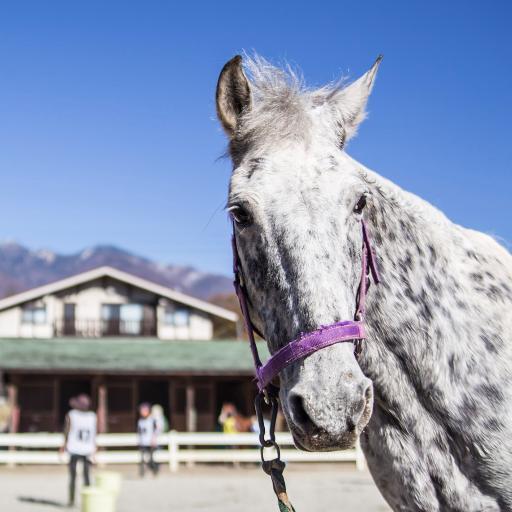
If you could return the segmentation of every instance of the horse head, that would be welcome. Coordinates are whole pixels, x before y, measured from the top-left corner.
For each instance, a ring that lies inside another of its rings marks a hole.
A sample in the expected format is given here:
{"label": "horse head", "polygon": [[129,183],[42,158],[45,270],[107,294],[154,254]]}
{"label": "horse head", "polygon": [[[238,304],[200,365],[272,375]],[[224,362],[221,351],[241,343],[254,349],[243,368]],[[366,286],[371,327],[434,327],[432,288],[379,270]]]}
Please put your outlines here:
{"label": "horse head", "polygon": [[[372,88],[380,59],[360,79],[345,87],[334,85],[314,90],[306,89],[294,72],[277,69],[260,58],[248,59],[244,66],[238,55],[225,65],[219,77],[216,96],[218,117],[228,137],[233,167],[227,208],[233,220],[252,322],[264,336],[272,354],[302,333],[312,331],[320,326],[354,318],[361,267],[361,221],[367,203],[371,203],[371,191],[352,160],[344,152],[345,144],[356,132],[365,115],[366,103]],[[298,446],[308,450],[329,450],[351,447],[371,417],[373,402],[372,384],[359,367],[352,343],[340,343],[321,350],[286,367],[280,374],[280,400],[290,429]]]}

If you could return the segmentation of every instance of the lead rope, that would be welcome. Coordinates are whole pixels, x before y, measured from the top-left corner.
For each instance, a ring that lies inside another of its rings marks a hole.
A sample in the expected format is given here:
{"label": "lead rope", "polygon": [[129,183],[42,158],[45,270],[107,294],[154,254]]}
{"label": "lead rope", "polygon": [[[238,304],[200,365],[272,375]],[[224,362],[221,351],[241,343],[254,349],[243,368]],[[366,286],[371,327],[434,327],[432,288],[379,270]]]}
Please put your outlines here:
{"label": "lead rope", "polygon": [[[254,401],[259,430],[260,453],[262,464],[262,468],[271,478],[274,492],[277,498],[280,512],[296,512],[288,497],[284,476],[285,462],[281,460],[280,448],[275,438],[275,429],[278,411],[278,388],[270,384],[265,388],[257,393]],[[234,223],[232,240],[233,256],[234,287],[238,298],[249,340],[257,376],[262,366],[254,336],[255,329],[250,318],[247,301],[245,286],[241,278],[241,268],[235,234]],[[363,242],[362,252],[362,274],[357,294],[355,319],[363,321],[365,313],[366,293],[370,284],[370,272],[377,284],[380,280],[365,223],[362,221]],[[262,400],[271,407],[271,417],[268,438],[266,436],[266,430],[262,408]],[[273,448],[276,452],[276,458],[266,460],[264,452],[265,448]],[[361,339],[355,343],[355,356],[359,356],[361,349]]]}
{"label": "lead rope", "polygon": [[[288,497],[283,473],[286,465],[280,458],[280,448],[275,438],[275,428],[278,411],[278,402],[277,395],[267,393],[266,396],[260,392],[255,399],[255,408],[259,426],[259,432],[260,452],[262,464],[262,468],[271,478],[274,492],[277,498],[280,512],[296,512]],[[262,399],[271,407],[271,414],[269,435],[266,439],[266,429],[262,409]],[[265,448],[274,448],[276,451],[276,457],[266,461],[264,453]]]}
{"label": "lead rope", "polygon": [[[255,398],[254,404],[259,428],[260,455],[263,469],[271,478],[274,492],[277,498],[280,512],[296,512],[288,497],[283,473],[286,465],[281,459],[280,448],[275,438],[275,429],[278,411],[278,389],[270,383],[263,391],[259,391]],[[245,284],[241,279],[241,268],[236,241],[234,226],[232,239],[233,257],[234,287],[238,298],[248,336],[254,363],[257,372],[262,366],[254,336],[254,328],[249,314],[245,289]],[[268,438],[262,409],[262,400],[271,407],[271,415]],[[266,448],[274,448],[276,452],[276,458],[266,460],[264,452]]]}

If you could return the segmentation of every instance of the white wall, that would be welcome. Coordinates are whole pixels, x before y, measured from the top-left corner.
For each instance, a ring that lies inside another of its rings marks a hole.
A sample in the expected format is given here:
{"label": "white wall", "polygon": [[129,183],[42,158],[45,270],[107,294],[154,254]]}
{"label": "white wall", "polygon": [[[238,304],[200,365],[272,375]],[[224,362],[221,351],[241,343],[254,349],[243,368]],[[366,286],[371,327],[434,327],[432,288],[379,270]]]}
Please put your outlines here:
{"label": "white wall", "polygon": [[51,296],[46,296],[37,302],[46,305],[46,322],[42,324],[26,324],[22,322],[22,307],[14,307],[0,312],[0,337],[45,338],[50,338],[54,336],[53,327],[53,321],[55,313],[55,298]]}
{"label": "white wall", "polygon": [[164,321],[165,308],[165,304],[158,304],[157,313],[158,326],[157,330],[159,338],[167,340],[176,339],[193,339],[208,340],[213,338],[213,325],[211,319],[203,312],[196,310],[190,310],[189,326],[177,327],[170,325],[166,325]]}
{"label": "white wall", "polygon": [[0,337],[20,337],[21,313],[21,308],[11,308],[11,309],[0,311]]}

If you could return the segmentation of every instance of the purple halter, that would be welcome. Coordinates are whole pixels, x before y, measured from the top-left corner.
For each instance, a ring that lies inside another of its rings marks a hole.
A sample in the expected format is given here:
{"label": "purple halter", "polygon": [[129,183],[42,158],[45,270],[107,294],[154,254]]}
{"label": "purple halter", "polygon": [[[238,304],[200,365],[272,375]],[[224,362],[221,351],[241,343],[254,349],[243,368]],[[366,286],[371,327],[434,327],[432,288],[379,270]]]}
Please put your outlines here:
{"label": "purple halter", "polygon": [[250,317],[247,302],[247,292],[243,280],[242,269],[236,241],[236,237],[234,227],[232,239],[233,256],[234,286],[237,294],[248,335],[256,372],[256,380],[259,391],[264,392],[272,381],[286,366],[299,359],[304,358],[321,349],[341,342],[352,341],[356,344],[356,351],[359,351],[360,343],[366,336],[363,322],[365,314],[366,295],[370,283],[369,278],[370,274],[377,285],[380,279],[365,222],[362,219],[362,264],[361,275],[356,300],[356,308],[354,320],[342,321],[326,326],[322,326],[316,330],[307,333],[303,333],[296,339],[290,342],[274,353],[266,363],[262,364],[254,337],[254,332],[260,334],[253,325]]}

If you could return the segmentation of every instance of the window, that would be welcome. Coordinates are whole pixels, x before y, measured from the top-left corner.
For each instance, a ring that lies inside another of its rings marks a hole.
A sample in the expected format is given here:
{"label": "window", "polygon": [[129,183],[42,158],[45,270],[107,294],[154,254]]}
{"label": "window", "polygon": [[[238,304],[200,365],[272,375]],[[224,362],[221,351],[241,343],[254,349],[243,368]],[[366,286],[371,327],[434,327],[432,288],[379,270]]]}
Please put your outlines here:
{"label": "window", "polygon": [[165,310],[164,319],[165,326],[166,325],[177,327],[188,327],[190,318],[190,313],[189,309],[182,307],[167,306]]}
{"label": "window", "polygon": [[22,313],[22,324],[31,324],[38,325],[45,324],[47,320],[46,309],[46,305],[36,304],[27,304],[23,306]]}
{"label": "window", "polygon": [[143,333],[144,319],[144,306],[140,304],[102,304],[103,333],[107,335],[118,335],[122,334],[131,335],[139,335]]}
{"label": "window", "polygon": [[109,336],[118,336],[120,333],[120,306],[111,304],[103,304],[101,308],[102,326],[102,334]]}
{"label": "window", "polygon": [[101,315],[103,320],[106,321],[119,320],[120,318],[120,305],[116,304],[103,304],[102,306]]}
{"label": "window", "polygon": [[142,333],[142,330],[144,318],[144,309],[143,305],[137,304],[123,304],[120,309],[121,330],[123,334],[138,335]]}
{"label": "window", "polygon": [[73,303],[65,303],[64,306],[64,318],[65,320],[74,321],[75,319],[75,315],[76,305]]}
{"label": "window", "polygon": [[63,334],[66,335],[72,336],[76,335],[76,305],[73,303],[64,303],[64,319],[62,329],[63,327]]}

